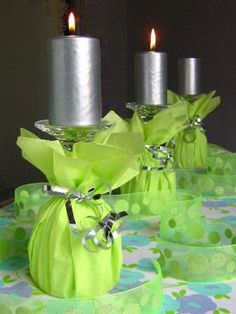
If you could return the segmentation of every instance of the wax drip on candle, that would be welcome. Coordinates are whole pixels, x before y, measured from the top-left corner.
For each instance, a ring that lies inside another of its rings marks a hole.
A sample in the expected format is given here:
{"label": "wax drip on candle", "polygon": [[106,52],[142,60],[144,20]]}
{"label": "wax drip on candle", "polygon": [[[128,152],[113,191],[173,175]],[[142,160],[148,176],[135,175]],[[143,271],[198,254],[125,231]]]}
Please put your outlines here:
{"label": "wax drip on candle", "polygon": [[74,12],[70,12],[69,16],[68,21],[69,35],[75,35],[76,33],[75,21],[75,17],[73,13]]}

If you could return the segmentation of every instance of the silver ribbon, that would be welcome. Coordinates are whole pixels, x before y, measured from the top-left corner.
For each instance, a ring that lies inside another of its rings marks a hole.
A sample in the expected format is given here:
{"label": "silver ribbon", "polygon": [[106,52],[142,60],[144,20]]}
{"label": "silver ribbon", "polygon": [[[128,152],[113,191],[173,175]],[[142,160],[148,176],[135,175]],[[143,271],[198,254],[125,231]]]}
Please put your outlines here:
{"label": "silver ribbon", "polygon": [[[120,233],[124,228],[124,223],[122,222],[118,228],[114,231],[112,231],[113,226],[116,221],[128,215],[127,212],[123,211],[119,213],[117,213],[110,211],[100,222],[96,216],[88,216],[83,219],[91,219],[95,221],[96,225],[88,229],[83,235],[82,240],[82,244],[84,248],[90,252],[97,252],[88,247],[87,242],[89,239],[97,247],[103,249],[110,249],[113,244],[115,238],[117,238]],[[61,196],[65,198],[65,205],[67,213],[69,223],[72,231],[75,236],[81,237],[80,233],[77,229],[77,225],[75,220],[72,206],[71,199],[75,199],[77,203],[81,201],[87,201],[96,200],[100,199],[101,195],[99,194],[94,194],[94,188],[89,189],[87,194],[84,194],[79,191],[74,191],[67,188],[53,185],[47,185],[47,184],[43,186],[43,192],[52,195],[57,196]],[[98,233],[102,230],[103,234],[101,241],[98,237]]]}
{"label": "silver ribbon", "polygon": [[[113,226],[115,222],[119,220],[128,215],[127,212],[123,211],[119,213],[116,213],[111,211],[100,221],[95,217],[91,216],[85,217],[95,220],[97,224],[93,227],[89,228],[84,234],[82,238],[82,243],[84,248],[90,252],[96,252],[96,250],[94,250],[88,247],[87,243],[90,241],[97,247],[106,250],[110,249],[114,242],[114,241],[124,229],[124,222],[121,222],[118,228],[114,231],[112,231]],[[98,235],[100,231],[102,231],[102,235],[98,239]]]}
{"label": "silver ribbon", "polygon": [[160,162],[160,166],[149,166],[145,165],[143,166],[143,170],[150,171],[154,170],[159,171],[161,171],[168,168],[171,171],[175,170],[174,169],[174,162],[172,158],[171,151],[170,153],[171,149],[169,147],[165,146],[149,145],[145,145],[145,147],[152,155],[152,157]]}
{"label": "silver ribbon", "polygon": [[196,132],[195,134],[194,130],[198,129],[202,132],[205,133],[205,129],[203,125],[202,119],[197,115],[194,115],[193,117],[189,119],[189,123],[188,127],[185,130],[183,138],[186,143],[192,143],[194,142],[196,138]]}
{"label": "silver ribbon", "polygon": [[194,129],[198,128],[201,130],[199,131],[205,132],[205,128],[204,127],[203,122],[199,115],[194,115],[191,119],[190,117],[189,125],[187,129]]}

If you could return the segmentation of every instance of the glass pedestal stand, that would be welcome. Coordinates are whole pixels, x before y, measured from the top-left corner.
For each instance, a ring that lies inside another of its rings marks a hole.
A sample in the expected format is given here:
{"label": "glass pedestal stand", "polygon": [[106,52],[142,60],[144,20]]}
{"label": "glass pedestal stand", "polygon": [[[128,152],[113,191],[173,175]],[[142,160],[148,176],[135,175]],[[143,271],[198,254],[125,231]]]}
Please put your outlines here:
{"label": "glass pedestal stand", "polygon": [[48,120],[40,120],[35,122],[35,127],[40,130],[54,137],[60,141],[65,150],[72,151],[74,143],[81,141],[92,141],[96,133],[103,131],[113,126],[115,124],[109,121],[103,120],[97,125],[81,126],[62,126],[50,125]]}
{"label": "glass pedestal stand", "polygon": [[202,96],[203,96],[202,94],[196,95],[191,95],[185,94],[187,95],[181,95],[179,96],[181,100],[185,100],[191,103],[192,104]]}
{"label": "glass pedestal stand", "polygon": [[138,112],[140,116],[144,122],[150,121],[157,113],[164,109],[168,107],[168,105],[157,105],[141,104],[137,104],[136,102],[126,103],[126,108],[127,108],[135,112]]}

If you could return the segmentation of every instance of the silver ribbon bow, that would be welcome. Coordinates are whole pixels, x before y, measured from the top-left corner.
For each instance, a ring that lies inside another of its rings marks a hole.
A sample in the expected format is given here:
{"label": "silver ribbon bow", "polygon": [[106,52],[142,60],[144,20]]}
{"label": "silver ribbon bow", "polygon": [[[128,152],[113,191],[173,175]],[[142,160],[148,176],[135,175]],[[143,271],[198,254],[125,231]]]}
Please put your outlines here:
{"label": "silver ribbon bow", "polygon": [[[121,222],[118,228],[114,231],[112,231],[115,222],[119,220],[128,215],[127,212],[124,211],[117,213],[110,211],[100,222],[96,217],[90,216],[86,217],[86,218],[95,220],[97,224],[93,227],[89,228],[84,234],[82,238],[82,243],[84,248],[90,252],[96,252],[96,250],[93,250],[90,246],[89,248],[88,244],[90,240],[95,246],[96,247],[106,250],[110,249],[113,244],[115,239],[118,237],[122,230],[124,230],[124,222]],[[98,238],[100,230],[103,233]]]}
{"label": "silver ribbon bow", "polygon": [[152,155],[152,157],[160,162],[160,166],[148,166],[144,165],[143,168],[143,170],[150,171],[154,170],[159,171],[161,171],[168,168],[171,171],[175,170],[174,169],[174,162],[172,158],[171,151],[171,150],[169,147],[165,146],[149,145],[145,145],[145,147]]}
{"label": "silver ribbon bow", "polygon": [[[114,223],[118,220],[128,215],[127,212],[123,211],[119,213],[117,213],[110,211],[100,222],[96,216],[88,216],[84,219],[91,219],[95,221],[96,225],[88,229],[83,235],[82,240],[82,244],[85,249],[91,252],[97,252],[88,247],[87,242],[90,239],[96,247],[103,249],[110,249],[113,244],[115,238],[117,238],[120,232],[123,230],[124,226],[123,221],[120,225],[114,232],[112,230]],[[89,189],[87,194],[84,194],[79,191],[73,191],[67,188],[58,186],[44,184],[43,188],[43,192],[51,195],[58,196],[62,196],[66,199],[65,205],[67,213],[69,223],[72,231],[74,235],[81,237],[80,233],[77,229],[77,225],[75,220],[72,206],[71,199],[75,199],[77,201],[75,202],[96,200],[100,199],[101,195],[99,194],[94,194],[94,188]],[[102,239],[98,239],[98,234],[101,230],[103,233]]]}
{"label": "silver ribbon bow", "polygon": [[194,129],[198,128],[201,130],[199,131],[205,132],[205,128],[204,127],[203,122],[199,115],[195,115],[191,118],[190,119],[190,123],[188,127],[190,129]]}

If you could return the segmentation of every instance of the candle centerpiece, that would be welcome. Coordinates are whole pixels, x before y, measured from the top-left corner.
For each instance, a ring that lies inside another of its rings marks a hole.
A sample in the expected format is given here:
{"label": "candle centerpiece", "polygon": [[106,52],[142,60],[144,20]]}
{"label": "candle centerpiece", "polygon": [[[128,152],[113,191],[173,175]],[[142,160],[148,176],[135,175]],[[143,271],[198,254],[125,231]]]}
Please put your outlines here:
{"label": "candle centerpiece", "polygon": [[150,51],[138,53],[135,56],[135,102],[127,104],[127,108],[139,112],[142,118],[148,120],[153,117],[156,113],[160,111],[160,108],[167,107],[167,54],[163,52],[156,52],[156,34],[154,29],[152,29],[150,39]]}
{"label": "candle centerpiece", "polygon": [[91,140],[96,132],[105,129],[110,126],[109,122],[101,120],[102,112],[100,62],[100,43],[98,39],[90,37],[83,37],[75,35],[75,19],[73,13],[69,14],[69,36],[62,36],[51,39],[49,43],[49,71],[50,75],[49,84],[49,120],[41,120],[36,122],[35,126],[39,129],[47,133],[68,144],[82,140]]}
{"label": "candle centerpiece", "polygon": [[181,95],[180,97],[187,100],[191,102],[193,102],[201,96],[201,59],[199,58],[180,58],[178,61],[178,94]]}

